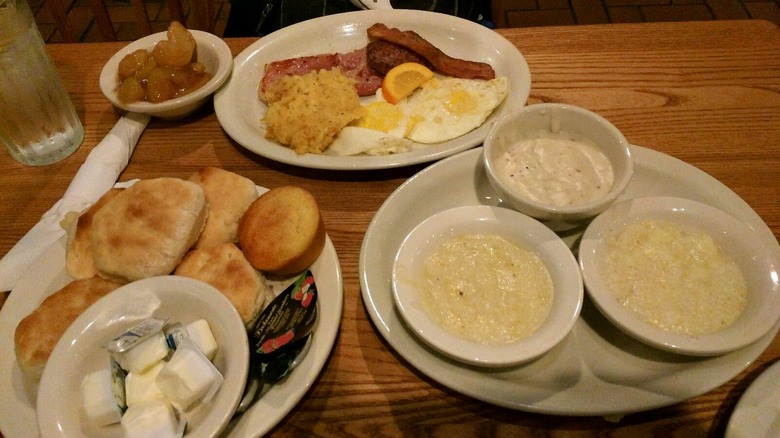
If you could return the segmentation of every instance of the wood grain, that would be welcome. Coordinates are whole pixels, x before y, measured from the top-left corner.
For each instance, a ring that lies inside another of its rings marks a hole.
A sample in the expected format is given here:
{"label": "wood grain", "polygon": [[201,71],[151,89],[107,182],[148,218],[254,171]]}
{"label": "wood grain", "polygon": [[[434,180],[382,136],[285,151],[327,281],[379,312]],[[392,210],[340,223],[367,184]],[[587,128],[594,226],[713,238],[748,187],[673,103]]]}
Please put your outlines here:
{"label": "wood grain", "polygon": [[[664,436],[721,436],[738,398],[753,379],[780,356],[780,337],[761,356],[731,381],[707,393],[677,405],[628,415],[617,423],[598,417],[562,417],[519,412],[493,406],[450,391],[414,369],[393,351],[371,324],[360,295],[358,259],[363,236],[376,210],[394,189],[425,166],[382,171],[346,172],[307,170],[276,163],[249,153],[226,136],[209,105],[196,115],[180,123],[152,120],[121,180],[158,176],[187,177],[203,165],[219,166],[246,176],[266,187],[295,183],[312,191],[320,202],[327,228],[343,266],[345,295],[340,335],[324,371],[298,406],[270,433],[274,436]],[[768,22],[754,20],[509,29],[497,31],[520,49],[531,68],[533,83],[529,102],[565,102],[589,108],[612,120],[631,142],[672,155],[702,169],[734,190],[764,219],[776,237],[780,236],[780,49],[780,29]],[[122,43],[49,45],[87,131],[85,143],[75,155],[60,163],[42,168],[23,167],[0,153],[0,253],[5,253],[62,194],[88,153],[116,122],[118,116],[97,88],[100,68]],[[228,40],[234,55],[253,42],[252,38]]]}

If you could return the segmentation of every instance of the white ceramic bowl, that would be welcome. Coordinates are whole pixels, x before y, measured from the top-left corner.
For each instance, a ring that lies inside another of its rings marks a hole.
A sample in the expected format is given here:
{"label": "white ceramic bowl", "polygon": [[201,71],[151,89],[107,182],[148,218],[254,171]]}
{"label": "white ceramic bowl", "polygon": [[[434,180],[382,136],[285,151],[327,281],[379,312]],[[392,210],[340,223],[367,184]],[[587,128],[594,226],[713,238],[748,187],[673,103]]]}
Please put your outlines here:
{"label": "white ceramic bowl", "polygon": [[141,113],[164,119],[175,119],[185,117],[200,108],[217,89],[228,79],[233,67],[233,59],[231,51],[227,45],[220,37],[206,32],[195,30],[189,30],[197,42],[197,61],[205,65],[206,71],[213,74],[211,80],[197,90],[178,98],[158,103],[143,102],[123,103],[118,100],[116,92],[118,65],[125,56],[139,49],[151,50],[158,42],[167,38],[167,32],[160,32],[139,39],[127,45],[112,56],[101,71],[100,80],[101,91],[114,106],[132,112]]}
{"label": "white ceramic bowl", "polygon": [[[563,241],[547,227],[532,218],[506,208],[485,206],[465,206],[444,211],[430,217],[413,229],[403,242],[395,259],[392,277],[393,291],[396,306],[403,319],[420,338],[435,349],[452,358],[468,364],[487,367],[509,366],[529,361],[548,351],[561,341],[569,332],[578,318],[584,294],[580,271],[575,258]],[[465,340],[451,333],[434,322],[428,315],[411,279],[418,278],[425,260],[438,245],[452,237],[466,234],[489,234],[503,237],[517,245],[534,252],[542,261],[550,274],[553,284],[553,303],[549,314],[544,322],[531,336],[516,342],[489,345]]]}
{"label": "white ceramic bowl", "polygon": [[[499,119],[491,128],[484,142],[483,161],[490,184],[504,202],[520,212],[541,220],[552,221],[574,222],[593,217],[610,206],[625,189],[630,181],[633,173],[633,161],[628,141],[616,127],[604,118],[588,110],[566,104],[545,103],[526,106],[507,114]],[[565,132],[579,139],[585,139],[595,144],[611,163],[614,175],[613,184],[609,192],[602,197],[590,202],[568,206],[556,206],[552,204],[538,202],[522,194],[510,185],[501,174],[499,160],[510,147],[521,139],[536,138],[557,131]]]}
{"label": "white ceramic bowl", "polygon": [[[742,222],[718,209],[692,200],[670,197],[646,197],[628,200],[616,204],[593,220],[584,233],[579,249],[579,260],[588,295],[603,314],[619,328],[642,342],[660,349],[686,355],[711,356],[722,354],[744,347],[756,341],[769,331],[780,318],[780,264],[770,248],[754,231]],[[731,326],[711,334],[692,336],[670,332],[645,322],[617,301],[601,274],[601,267],[607,250],[607,240],[632,223],[644,219],[670,221],[685,229],[697,230],[709,234],[721,249],[739,266],[747,283],[747,305],[745,311]]]}
{"label": "white ceramic bowl", "polygon": [[213,362],[223,375],[224,381],[214,399],[193,409],[185,415],[188,421],[187,437],[214,437],[226,426],[237,406],[244,389],[249,365],[249,349],[246,331],[241,317],[226,297],[208,284],[189,278],[177,276],[162,276],[137,281],[121,287],[100,299],[75,320],[56,345],[44,370],[37,397],[37,412],[39,429],[43,437],[122,437],[122,430],[119,424],[97,427],[88,420],[83,412],[80,385],[87,374],[109,366],[109,353],[102,348],[103,344],[144,319],[154,316],[185,324],[200,319],[207,320],[218,344],[218,350]]}

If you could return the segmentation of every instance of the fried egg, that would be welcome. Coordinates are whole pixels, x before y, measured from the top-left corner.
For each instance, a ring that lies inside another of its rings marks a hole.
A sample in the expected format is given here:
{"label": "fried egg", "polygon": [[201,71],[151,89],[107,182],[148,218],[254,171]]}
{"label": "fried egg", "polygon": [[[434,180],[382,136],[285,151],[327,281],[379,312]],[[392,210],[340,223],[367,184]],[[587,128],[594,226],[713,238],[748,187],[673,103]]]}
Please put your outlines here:
{"label": "fried egg", "polygon": [[404,112],[412,122],[406,137],[418,143],[436,143],[446,141],[463,135],[482,125],[487,118],[506,97],[508,87],[506,76],[490,80],[465,79],[453,78],[431,79],[423,84],[421,88],[407,98],[405,102],[400,102]]}
{"label": "fried egg", "polygon": [[364,105],[365,115],[343,129],[325,153],[339,155],[354,155],[362,153],[370,155],[385,155],[409,151],[415,147],[415,143],[431,144],[447,141],[465,134],[482,125],[507,95],[508,83],[506,76],[490,80],[466,79],[445,77],[430,79],[411,95],[392,105],[383,98],[381,88],[377,91],[376,96]]}

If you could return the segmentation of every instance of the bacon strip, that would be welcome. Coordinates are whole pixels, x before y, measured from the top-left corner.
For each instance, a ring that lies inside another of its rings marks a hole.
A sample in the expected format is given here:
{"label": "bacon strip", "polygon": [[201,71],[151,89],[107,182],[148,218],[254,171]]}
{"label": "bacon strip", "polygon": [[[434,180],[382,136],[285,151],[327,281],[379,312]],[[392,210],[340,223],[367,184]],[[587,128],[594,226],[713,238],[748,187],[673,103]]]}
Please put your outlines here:
{"label": "bacon strip", "polygon": [[468,79],[495,79],[495,73],[492,67],[486,63],[470,61],[450,57],[429,42],[413,31],[404,31],[394,28],[389,28],[381,23],[377,23],[366,29],[370,40],[384,40],[405,47],[427,59],[439,73],[449,76]]}

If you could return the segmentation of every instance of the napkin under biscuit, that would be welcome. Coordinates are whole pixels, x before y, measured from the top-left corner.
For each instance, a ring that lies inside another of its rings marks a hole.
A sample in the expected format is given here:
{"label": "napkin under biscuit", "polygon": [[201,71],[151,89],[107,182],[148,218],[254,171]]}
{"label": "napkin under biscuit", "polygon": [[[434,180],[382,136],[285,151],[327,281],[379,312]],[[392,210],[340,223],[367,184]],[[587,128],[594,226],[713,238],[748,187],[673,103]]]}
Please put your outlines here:
{"label": "napkin under biscuit", "polygon": [[208,206],[203,189],[196,183],[176,178],[165,177],[140,180],[130,187],[118,194],[94,214],[92,225],[92,253],[99,275],[105,278],[129,282],[154,276],[170,274],[196,241],[204,226],[208,213]]}

